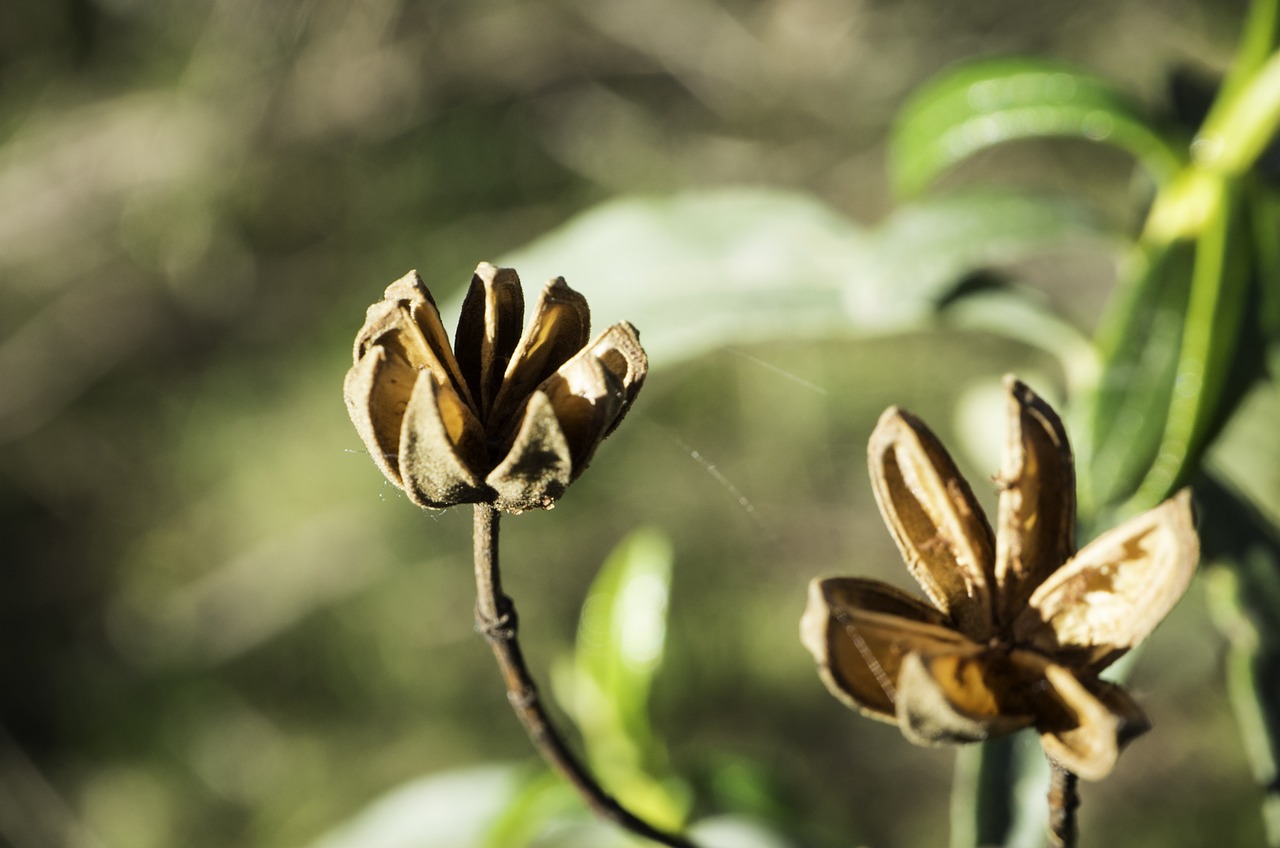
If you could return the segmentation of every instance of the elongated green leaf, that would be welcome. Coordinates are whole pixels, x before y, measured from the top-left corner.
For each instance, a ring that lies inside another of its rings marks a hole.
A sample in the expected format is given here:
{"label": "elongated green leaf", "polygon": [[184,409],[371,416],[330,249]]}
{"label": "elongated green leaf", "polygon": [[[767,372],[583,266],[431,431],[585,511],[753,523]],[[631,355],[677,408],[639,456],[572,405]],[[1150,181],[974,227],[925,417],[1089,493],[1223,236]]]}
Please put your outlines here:
{"label": "elongated green leaf", "polygon": [[1127,289],[1116,302],[1100,334],[1099,345],[1103,366],[1091,407],[1091,427],[1075,445],[1084,462],[1081,468],[1082,495],[1095,508],[1117,502],[1135,492],[1155,459],[1168,417],[1190,293],[1195,250],[1192,242],[1180,241],[1145,249],[1132,260],[1136,267]]}
{"label": "elongated green leaf", "polygon": [[665,767],[665,749],[653,734],[648,714],[649,696],[655,676],[661,665],[665,645],[668,596],[674,557],[668,538],[654,530],[635,530],[612,552],[595,580],[583,608],[572,666],[561,666],[555,683],[577,723],[594,772],[629,808],[660,827],[677,828],[682,824],[687,807],[687,789],[679,782],[654,776]]}
{"label": "elongated green leaf", "polygon": [[585,685],[574,711],[586,734],[590,733],[588,726],[606,722],[610,731],[622,731],[639,751],[647,750],[652,741],[648,717],[648,700],[654,676],[660,667],[665,646],[667,604],[674,554],[667,538],[654,530],[639,530],[628,536],[607,559],[591,588],[581,616],[575,654],[580,687]]}
{"label": "elongated green leaf", "polygon": [[1274,281],[1280,280],[1280,194],[1273,190],[1257,187],[1250,210],[1253,224],[1253,234],[1257,267],[1257,277],[1260,282],[1258,310],[1260,333],[1266,344],[1280,343],[1280,285],[1276,285]]}
{"label": "elongated green leaf", "polygon": [[1008,191],[965,192],[921,200],[904,207],[874,229],[863,228],[809,198],[772,190],[731,189],[680,194],[669,198],[622,198],[585,212],[555,232],[502,260],[530,283],[559,274],[588,296],[596,324],[626,319],[638,327],[654,368],[675,363],[723,346],[757,341],[891,332],[922,327],[963,278],[975,270],[1071,242],[1115,238],[1085,205],[1060,196],[1034,196]]}
{"label": "elongated green leaf", "polygon": [[903,109],[890,139],[891,178],[899,193],[910,195],[920,191],[945,170],[976,152],[996,144],[1026,138],[1073,137],[1116,145],[1136,156],[1159,183],[1176,173],[1182,158],[1178,145],[1164,139],[1135,100],[1103,80],[1056,63],[1034,59],[1011,58],[984,61],[952,70],[921,88]]}
{"label": "elongated green leaf", "polygon": [[1250,4],[1243,28],[1240,43],[1230,69],[1214,105],[1214,112],[1228,111],[1232,108],[1240,90],[1245,87],[1280,44],[1280,2],[1276,0],[1254,0]]}
{"label": "elongated green leaf", "polygon": [[1250,227],[1237,186],[1226,183],[1219,213],[1213,216],[1197,241],[1193,270],[1165,427],[1153,462],[1132,505],[1138,510],[1158,503],[1178,487],[1195,468],[1211,436],[1225,419],[1223,401],[1227,399],[1236,352],[1244,332],[1245,307],[1252,273]]}

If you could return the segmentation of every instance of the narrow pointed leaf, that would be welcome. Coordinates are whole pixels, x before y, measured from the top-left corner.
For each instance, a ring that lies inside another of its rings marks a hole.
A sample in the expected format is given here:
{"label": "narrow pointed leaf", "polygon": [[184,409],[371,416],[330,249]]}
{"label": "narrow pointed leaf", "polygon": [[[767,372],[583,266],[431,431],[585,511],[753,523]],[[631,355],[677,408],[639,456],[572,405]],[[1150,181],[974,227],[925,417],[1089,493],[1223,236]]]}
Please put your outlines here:
{"label": "narrow pointed leaf", "polygon": [[650,726],[649,698],[656,675],[661,667],[665,648],[668,597],[675,555],[668,538],[653,529],[640,529],[623,540],[610,555],[593,583],[584,605],[572,663],[561,666],[556,689],[563,692],[581,732],[588,759],[596,775],[633,811],[659,826],[676,830],[683,824],[688,805],[688,791],[680,781],[666,775],[663,745]]}
{"label": "narrow pointed leaf", "polygon": [[901,113],[890,142],[891,176],[896,187],[904,196],[919,192],[946,169],[980,150],[1009,141],[1028,138],[1071,137],[1116,145],[1136,156],[1159,182],[1175,173],[1181,158],[1176,147],[1161,136],[1144,110],[1126,94],[1101,79],[1060,64],[1036,59],[1015,58],[983,61],[950,71],[919,89]]}
{"label": "narrow pointed leaf", "polygon": [[1228,412],[1223,403],[1234,406],[1240,397],[1228,394],[1238,346],[1246,333],[1243,325],[1248,317],[1245,309],[1254,272],[1248,216],[1239,189],[1227,183],[1218,213],[1211,218],[1198,240],[1165,429],[1152,464],[1132,505],[1139,509],[1157,502],[1184,482],[1197,465],[1213,434],[1225,421]]}
{"label": "narrow pointed leaf", "polygon": [[1091,427],[1079,453],[1088,460],[1082,464],[1082,488],[1094,508],[1124,500],[1137,489],[1155,459],[1167,422],[1190,293],[1195,248],[1190,242],[1178,241],[1148,248],[1133,259],[1140,267],[1111,309],[1109,322],[1100,332],[1099,344],[1103,362],[1099,382],[1090,407]]}
{"label": "narrow pointed leaf", "polygon": [[588,748],[618,743],[597,737],[601,734],[622,734],[635,753],[648,750],[652,739],[648,717],[648,701],[654,678],[660,668],[665,647],[668,595],[674,556],[669,540],[654,530],[632,532],[610,555],[593,583],[582,612],[574,655],[578,689],[574,713],[588,740]]}

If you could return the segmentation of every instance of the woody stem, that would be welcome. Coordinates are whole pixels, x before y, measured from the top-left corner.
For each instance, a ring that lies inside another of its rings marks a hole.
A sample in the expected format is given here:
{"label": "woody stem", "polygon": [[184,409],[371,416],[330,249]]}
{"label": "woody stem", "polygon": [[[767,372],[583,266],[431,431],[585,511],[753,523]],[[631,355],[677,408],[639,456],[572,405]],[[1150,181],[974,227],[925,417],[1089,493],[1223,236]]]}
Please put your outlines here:
{"label": "woody stem", "polygon": [[1050,760],[1052,775],[1048,797],[1049,805],[1049,842],[1052,848],[1073,848],[1076,844],[1076,812],[1080,804],[1077,775]]}
{"label": "woody stem", "polygon": [[499,512],[489,505],[477,503],[474,508],[474,559],[477,590],[476,626],[490,644],[506,684],[508,699],[532,742],[546,762],[569,782],[594,814],[634,834],[670,848],[698,848],[681,836],[661,831],[629,811],[604,790],[570,749],[551,721],[526,664],[517,637],[517,616],[514,604],[502,591],[499,567]]}

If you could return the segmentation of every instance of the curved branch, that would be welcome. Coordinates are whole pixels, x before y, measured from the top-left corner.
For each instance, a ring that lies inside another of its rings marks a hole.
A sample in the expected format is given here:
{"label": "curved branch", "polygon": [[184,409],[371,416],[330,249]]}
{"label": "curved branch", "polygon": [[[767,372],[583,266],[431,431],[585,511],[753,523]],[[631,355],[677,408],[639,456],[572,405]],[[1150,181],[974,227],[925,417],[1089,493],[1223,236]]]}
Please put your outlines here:
{"label": "curved branch", "polygon": [[569,748],[550,720],[524,659],[517,637],[518,621],[513,601],[502,592],[498,551],[499,513],[491,505],[477,503],[474,507],[474,556],[477,591],[476,626],[490,644],[503,676],[512,707],[541,756],[571,784],[594,814],[634,834],[670,848],[698,848],[695,844],[678,835],[661,831],[629,811],[604,790]]}

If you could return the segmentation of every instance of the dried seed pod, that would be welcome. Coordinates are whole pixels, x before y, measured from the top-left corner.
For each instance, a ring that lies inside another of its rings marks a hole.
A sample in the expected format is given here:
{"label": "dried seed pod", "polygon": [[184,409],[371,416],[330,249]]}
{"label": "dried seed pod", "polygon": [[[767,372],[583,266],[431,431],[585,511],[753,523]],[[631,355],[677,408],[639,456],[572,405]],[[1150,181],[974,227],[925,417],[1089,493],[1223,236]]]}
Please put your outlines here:
{"label": "dried seed pod", "polygon": [[922,586],[932,605],[875,581],[851,577],[814,580],[801,626],[801,638],[816,660],[821,679],[838,699],[872,717],[897,723],[908,740],[928,745],[981,740],[1035,725],[1048,756],[1083,778],[1097,780],[1110,773],[1124,744],[1150,727],[1144,713],[1121,688],[1096,677],[1104,667],[1146,637],[1185,592],[1199,556],[1188,490],[1072,552],[1075,512],[1074,471],[1064,428],[1054,411],[1021,382],[1007,377],[1010,428],[1001,475],[999,531],[994,535],[950,456],[923,423],[896,408],[886,411],[871,438],[869,452],[873,487],[884,518],[912,574]]}
{"label": "dried seed pod", "polygon": [[558,277],[543,288],[522,333],[524,296],[516,271],[480,263],[465,297],[454,344],[451,348],[435,303],[417,272],[411,272],[387,287],[383,300],[371,306],[355,342],[354,363],[345,380],[344,395],[351,419],[379,469],[417,504],[435,509],[462,503],[488,503],[509,511],[551,507],[586,467],[599,443],[615,428],[635,398],[647,373],[647,360],[634,326],[616,323],[591,342],[589,309],[584,298]]}

